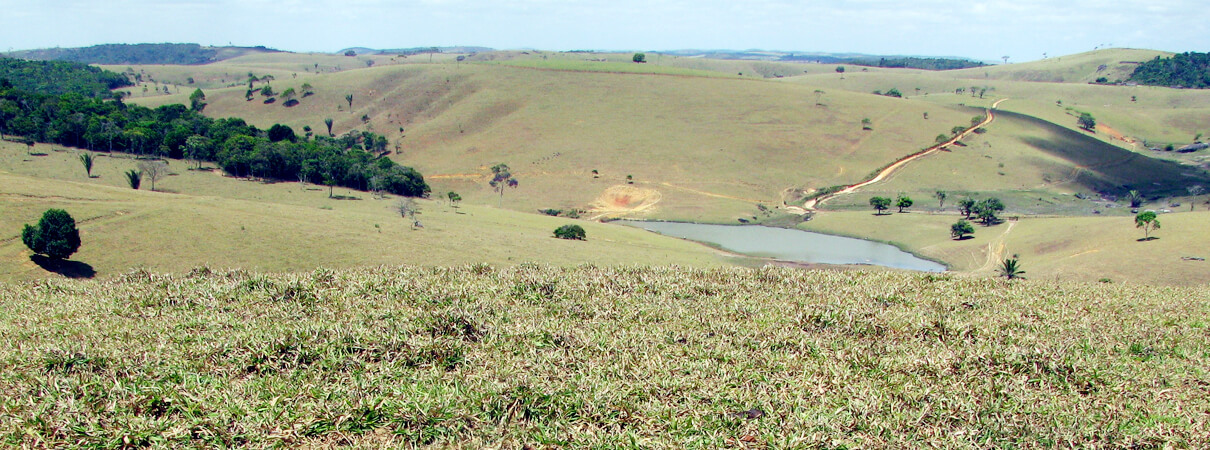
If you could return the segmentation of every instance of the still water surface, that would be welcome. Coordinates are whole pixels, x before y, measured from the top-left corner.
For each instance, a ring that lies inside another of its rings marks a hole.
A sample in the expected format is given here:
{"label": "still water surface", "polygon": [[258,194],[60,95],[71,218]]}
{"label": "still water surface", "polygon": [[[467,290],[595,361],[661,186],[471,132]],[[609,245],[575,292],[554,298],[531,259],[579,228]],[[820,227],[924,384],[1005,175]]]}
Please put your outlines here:
{"label": "still water surface", "polygon": [[752,225],[739,226],[668,222],[616,221],[616,223],[642,228],[661,234],[715,245],[725,250],[746,255],[801,262],[835,264],[866,264],[921,271],[936,272],[946,271],[946,267],[938,263],[922,259],[887,244],[852,238],[835,236],[799,230]]}

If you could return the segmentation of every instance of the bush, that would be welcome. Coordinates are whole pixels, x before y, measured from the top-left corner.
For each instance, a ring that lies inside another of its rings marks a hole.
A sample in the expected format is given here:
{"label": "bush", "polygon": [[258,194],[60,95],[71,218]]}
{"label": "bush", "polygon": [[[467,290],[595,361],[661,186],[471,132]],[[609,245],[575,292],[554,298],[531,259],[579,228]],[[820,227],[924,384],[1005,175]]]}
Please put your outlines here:
{"label": "bush", "polygon": [[77,251],[80,245],[79,233],[74,220],[66,211],[59,209],[52,209],[45,211],[37,226],[25,225],[21,235],[23,243],[32,251],[56,259],[65,259]]}
{"label": "bush", "polygon": [[570,224],[561,226],[554,231],[554,236],[561,239],[580,240],[585,240],[586,234],[583,228],[578,225]]}

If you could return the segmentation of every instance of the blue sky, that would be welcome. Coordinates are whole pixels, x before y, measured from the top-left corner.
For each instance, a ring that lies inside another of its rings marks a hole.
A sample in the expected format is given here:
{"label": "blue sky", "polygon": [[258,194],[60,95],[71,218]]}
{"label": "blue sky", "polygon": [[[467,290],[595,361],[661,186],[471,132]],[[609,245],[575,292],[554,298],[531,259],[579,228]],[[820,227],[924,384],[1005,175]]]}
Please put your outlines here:
{"label": "blue sky", "polygon": [[396,48],[422,46],[477,45],[498,48],[661,50],[693,48],[722,49],[755,49],[951,56],[996,60],[1007,54],[1012,62],[1089,51],[1098,46],[1145,48],[1173,51],[1210,51],[1210,36],[1204,31],[1210,20],[1210,10],[1203,0],[997,0],[975,1],[921,0],[849,0],[827,1],[766,0],[670,0],[660,1],[616,0],[155,0],[0,0],[0,50],[84,46],[104,43],[193,42],[210,45],[260,45],[292,51],[334,51],[349,47]]}

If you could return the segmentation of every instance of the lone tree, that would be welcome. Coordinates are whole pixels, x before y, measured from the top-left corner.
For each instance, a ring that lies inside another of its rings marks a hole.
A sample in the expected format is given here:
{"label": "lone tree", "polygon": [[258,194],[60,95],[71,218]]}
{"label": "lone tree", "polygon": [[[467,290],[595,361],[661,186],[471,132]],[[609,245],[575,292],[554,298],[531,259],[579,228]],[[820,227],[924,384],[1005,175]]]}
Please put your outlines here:
{"label": "lone tree", "polygon": [[960,219],[960,220],[951,225],[951,236],[958,240],[962,240],[968,235],[973,234],[975,230],[972,224],[968,221],[964,219]]}
{"label": "lone tree", "polygon": [[646,61],[646,57],[644,53],[635,53],[632,58],[633,63],[645,63]]}
{"label": "lone tree", "polygon": [[910,197],[901,194],[897,197],[896,201],[896,205],[899,213],[903,213],[905,208],[909,208],[915,203]]}
{"label": "lone tree", "polygon": [[870,198],[869,203],[876,211],[876,215],[881,215],[883,211],[889,208],[891,204],[891,199],[886,197],[877,196]]}
{"label": "lone tree", "polygon": [[519,183],[513,176],[509,167],[505,164],[501,163],[492,167],[493,177],[489,184],[500,196],[500,204],[502,207],[502,199],[504,191],[506,187],[517,188]]}
{"label": "lone tree", "polygon": [[1193,211],[1194,205],[1196,202],[1196,197],[1204,193],[1206,189],[1200,185],[1194,185],[1186,188],[1189,194],[1194,198],[1190,200],[1190,211]]}
{"label": "lone tree", "polygon": [[142,173],[135,169],[131,169],[124,173],[129,186],[133,189],[137,190],[140,188],[142,176]]}
{"label": "lone tree", "polygon": [[948,195],[945,191],[938,190],[934,193],[934,197],[939,200],[939,209],[944,207],[945,200],[947,199]]}
{"label": "lone tree", "polygon": [[452,191],[448,191],[447,195],[450,205],[456,207],[456,204],[462,200],[459,194]]}
{"label": "lone tree", "polygon": [[87,176],[92,179],[91,171],[93,167],[94,161],[94,155],[90,152],[85,152],[79,155],[79,159],[86,171]]}
{"label": "lone tree", "polygon": [[332,132],[333,120],[332,118],[325,118],[324,121],[325,126],[326,124],[328,134],[329,136],[333,136]]}
{"label": "lone tree", "polygon": [[77,251],[81,243],[79,233],[74,220],[66,211],[59,209],[48,209],[44,214],[36,226],[25,224],[21,234],[23,243],[32,251],[37,254],[42,254],[54,259],[65,259]]}
{"label": "lone tree", "polygon": [[346,94],[345,98],[347,102],[350,109],[350,114],[352,111],[352,105],[354,97],[353,94]]}
{"label": "lone tree", "polygon": [[1082,128],[1089,131],[1094,131],[1096,126],[1096,120],[1091,114],[1087,113],[1081,113],[1077,121],[1078,125]]}
{"label": "lone tree", "polygon": [[199,88],[194,91],[189,97],[190,103],[190,109],[197,112],[202,112],[206,105],[205,101],[206,97],[203,91]]}
{"label": "lone tree", "polygon": [[871,119],[867,118],[863,118],[861,122],[862,128],[865,132],[866,131],[872,130],[872,123]]}
{"label": "lone tree", "polygon": [[1151,211],[1146,211],[1138,214],[1135,218],[1136,228],[1142,228],[1145,234],[1145,238],[1142,240],[1151,240],[1150,232],[1161,228],[1160,222],[1157,217],[1156,213]]}
{"label": "lone tree", "polygon": [[169,171],[166,163],[162,161],[145,161],[140,163],[139,164],[139,170],[143,176],[147,177],[152,182],[151,190],[155,192],[155,182],[167,175]]}
{"label": "lone tree", "polygon": [[585,230],[581,226],[573,224],[569,224],[558,227],[554,232],[554,236],[561,239],[576,240],[585,240],[586,236]]}
{"label": "lone tree", "polygon": [[1018,278],[1022,279],[1026,278],[1022,275],[1026,273],[1023,269],[1022,271],[1018,255],[1014,254],[1011,258],[1007,258],[1000,264],[999,271],[1000,275],[1009,280],[1017,279]]}
{"label": "lone tree", "polygon": [[989,226],[1001,222],[997,214],[1005,209],[1004,205],[998,198],[988,198],[976,204],[973,209],[974,213],[985,226]]}

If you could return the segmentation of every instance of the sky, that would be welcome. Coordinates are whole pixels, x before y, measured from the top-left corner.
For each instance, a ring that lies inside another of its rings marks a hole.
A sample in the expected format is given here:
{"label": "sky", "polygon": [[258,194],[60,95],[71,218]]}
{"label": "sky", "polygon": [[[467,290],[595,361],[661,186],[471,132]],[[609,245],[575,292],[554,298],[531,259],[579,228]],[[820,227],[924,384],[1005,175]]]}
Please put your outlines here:
{"label": "sky", "polygon": [[471,45],[501,49],[596,50],[757,49],[791,51],[963,57],[998,62],[1004,55],[1017,62],[1088,51],[1098,47],[1144,48],[1177,52],[1210,50],[1210,35],[1204,32],[1210,13],[1204,0],[914,0],[425,0],[0,0],[0,52],[33,48],[76,47],[110,43],[172,42],[211,45],[263,46],[290,51],[332,52],[349,47],[394,48]]}

